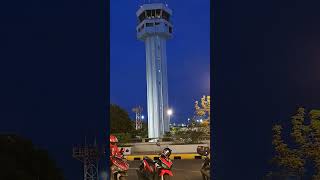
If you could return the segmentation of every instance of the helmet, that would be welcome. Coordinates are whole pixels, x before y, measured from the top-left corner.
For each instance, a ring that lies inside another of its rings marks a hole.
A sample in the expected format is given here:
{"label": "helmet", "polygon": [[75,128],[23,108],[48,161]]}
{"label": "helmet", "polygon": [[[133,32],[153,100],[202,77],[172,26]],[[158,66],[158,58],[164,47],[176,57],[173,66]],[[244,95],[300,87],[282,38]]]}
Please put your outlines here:
{"label": "helmet", "polygon": [[110,143],[117,143],[118,141],[117,137],[113,135],[110,135]]}
{"label": "helmet", "polygon": [[162,151],[162,155],[166,157],[166,158],[170,158],[169,157],[171,154],[172,150],[170,148],[166,148]]}

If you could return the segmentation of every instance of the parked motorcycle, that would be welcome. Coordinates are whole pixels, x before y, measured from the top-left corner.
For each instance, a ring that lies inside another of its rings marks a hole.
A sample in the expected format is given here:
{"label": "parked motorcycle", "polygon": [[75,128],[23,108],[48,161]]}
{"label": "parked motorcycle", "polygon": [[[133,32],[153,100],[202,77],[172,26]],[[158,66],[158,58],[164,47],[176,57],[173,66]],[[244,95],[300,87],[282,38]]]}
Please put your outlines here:
{"label": "parked motorcycle", "polygon": [[173,174],[171,170],[173,163],[170,159],[169,157],[171,154],[171,149],[165,147],[157,160],[153,160],[148,157],[145,156],[141,162],[139,169],[137,171],[138,179],[141,180],[170,180],[173,175]]}
{"label": "parked motorcycle", "polygon": [[[128,164],[126,159],[122,156],[123,157],[116,156],[112,156],[114,157],[110,157],[111,165],[110,169],[111,175],[111,180],[126,180],[128,175],[127,172],[129,168],[129,164]],[[128,150],[125,151],[128,152]]]}
{"label": "parked motorcycle", "polygon": [[210,152],[209,147],[198,146],[197,150],[198,151],[196,152],[202,156],[204,156],[204,161],[201,167],[200,171],[202,175],[203,180],[209,180],[210,178]]}

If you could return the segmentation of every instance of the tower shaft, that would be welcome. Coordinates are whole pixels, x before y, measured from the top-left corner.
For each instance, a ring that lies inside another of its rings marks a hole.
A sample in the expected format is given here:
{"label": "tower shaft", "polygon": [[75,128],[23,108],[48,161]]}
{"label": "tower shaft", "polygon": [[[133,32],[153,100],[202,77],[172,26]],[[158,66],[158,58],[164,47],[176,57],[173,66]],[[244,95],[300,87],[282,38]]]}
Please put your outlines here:
{"label": "tower shaft", "polygon": [[146,57],[147,84],[147,89],[148,119],[150,119],[148,126],[149,131],[148,132],[149,138],[155,138],[159,137],[164,134],[165,131],[168,131],[168,127],[167,127],[169,119],[166,113],[165,113],[168,108],[168,88],[167,84],[166,49],[166,40],[158,35],[153,35],[155,36],[150,36],[145,39]]}

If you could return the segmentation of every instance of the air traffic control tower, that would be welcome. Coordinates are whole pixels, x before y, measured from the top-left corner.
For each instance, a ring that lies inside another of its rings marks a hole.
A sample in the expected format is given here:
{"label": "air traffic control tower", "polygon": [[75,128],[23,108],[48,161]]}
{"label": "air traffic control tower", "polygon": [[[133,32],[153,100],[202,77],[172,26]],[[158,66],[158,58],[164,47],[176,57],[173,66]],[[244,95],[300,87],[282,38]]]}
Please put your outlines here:
{"label": "air traffic control tower", "polygon": [[159,138],[163,136],[165,132],[169,132],[169,116],[167,113],[168,107],[168,94],[167,71],[166,42],[168,38],[169,40],[172,36],[173,27],[170,21],[170,18],[172,14],[172,10],[164,3],[144,3],[138,10],[136,14],[138,18],[138,24],[136,28],[137,32],[137,38],[141,40],[145,43],[146,59],[147,96],[148,125],[148,138]]}

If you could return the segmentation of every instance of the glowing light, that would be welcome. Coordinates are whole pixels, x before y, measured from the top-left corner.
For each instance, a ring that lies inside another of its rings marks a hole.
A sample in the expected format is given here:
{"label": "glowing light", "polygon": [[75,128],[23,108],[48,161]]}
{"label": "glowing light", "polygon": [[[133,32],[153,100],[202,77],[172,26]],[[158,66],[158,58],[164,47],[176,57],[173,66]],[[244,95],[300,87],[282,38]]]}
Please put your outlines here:
{"label": "glowing light", "polygon": [[173,113],[172,109],[168,109],[167,113],[170,117]]}

